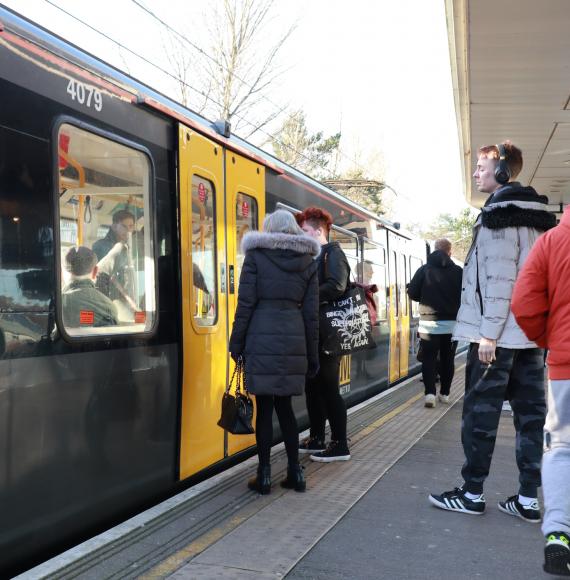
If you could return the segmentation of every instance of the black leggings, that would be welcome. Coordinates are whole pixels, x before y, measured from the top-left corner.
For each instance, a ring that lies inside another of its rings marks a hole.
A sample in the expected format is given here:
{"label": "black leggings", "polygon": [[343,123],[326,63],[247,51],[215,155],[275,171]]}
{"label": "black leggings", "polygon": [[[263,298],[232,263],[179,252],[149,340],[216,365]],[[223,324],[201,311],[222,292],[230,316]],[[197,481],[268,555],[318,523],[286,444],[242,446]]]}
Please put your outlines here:
{"label": "black leggings", "polygon": [[298,464],[298,429],[297,422],[292,407],[291,396],[258,395],[256,398],[257,415],[256,420],[256,439],[260,466],[270,465],[270,453],[273,440],[273,408],[275,408],[285,445],[289,465],[294,465]]}
{"label": "black leggings", "polygon": [[321,354],[319,358],[320,366],[318,374],[313,378],[308,379],[306,385],[306,400],[310,423],[310,436],[324,441],[325,435],[325,424],[327,417],[331,428],[331,438],[335,441],[347,441],[347,415],[346,404],[339,391],[339,374],[341,357],[332,357]]}

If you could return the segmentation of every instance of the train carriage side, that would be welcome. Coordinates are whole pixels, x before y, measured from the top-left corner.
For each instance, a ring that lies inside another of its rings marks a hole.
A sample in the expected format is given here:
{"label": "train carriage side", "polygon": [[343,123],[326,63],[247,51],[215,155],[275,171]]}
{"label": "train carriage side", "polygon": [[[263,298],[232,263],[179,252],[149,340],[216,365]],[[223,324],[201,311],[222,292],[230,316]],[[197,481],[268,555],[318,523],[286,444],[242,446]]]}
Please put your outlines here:
{"label": "train carriage side", "polygon": [[[5,27],[0,35],[0,210],[0,332],[3,341],[0,356],[0,495],[2,502],[0,525],[0,568],[7,569],[19,562],[31,563],[50,547],[80,540],[100,525],[110,523],[170,489],[177,470],[180,341],[176,209],[175,141],[172,122],[133,105],[135,96]],[[61,289],[70,281],[63,265],[65,251],[77,244],[89,247],[109,233],[117,210],[132,217],[133,229],[129,239],[131,260],[121,283],[111,280],[119,308],[115,325],[105,328],[93,326],[93,311],[85,307],[79,327],[63,323]]]}

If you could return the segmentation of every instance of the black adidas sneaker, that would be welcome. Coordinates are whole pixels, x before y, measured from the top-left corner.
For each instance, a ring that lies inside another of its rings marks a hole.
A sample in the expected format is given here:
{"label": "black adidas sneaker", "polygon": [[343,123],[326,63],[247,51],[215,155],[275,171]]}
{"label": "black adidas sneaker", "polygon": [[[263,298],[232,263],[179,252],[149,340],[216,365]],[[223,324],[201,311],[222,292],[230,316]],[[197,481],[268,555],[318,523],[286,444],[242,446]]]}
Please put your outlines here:
{"label": "black adidas sneaker", "polygon": [[431,504],[441,509],[475,515],[481,515],[484,513],[486,504],[484,494],[473,500],[470,499],[465,496],[465,491],[460,488],[455,488],[454,490],[445,492],[440,495],[430,494],[429,499]]}
{"label": "black adidas sneaker", "polygon": [[518,495],[515,495],[508,498],[504,501],[498,503],[499,510],[505,513],[522,519],[531,523],[541,523],[541,514],[538,503],[538,500],[534,500],[529,506],[523,506],[518,500]]}

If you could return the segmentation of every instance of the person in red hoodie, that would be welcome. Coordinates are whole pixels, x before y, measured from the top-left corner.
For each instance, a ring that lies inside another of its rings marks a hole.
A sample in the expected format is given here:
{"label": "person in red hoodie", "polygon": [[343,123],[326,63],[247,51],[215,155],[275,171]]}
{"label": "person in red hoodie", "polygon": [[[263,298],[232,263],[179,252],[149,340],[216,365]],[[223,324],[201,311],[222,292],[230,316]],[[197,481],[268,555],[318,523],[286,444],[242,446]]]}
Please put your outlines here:
{"label": "person in red hoodie", "polygon": [[548,350],[547,360],[549,381],[548,398],[548,410],[545,425],[545,451],[542,464],[542,480],[545,508],[542,530],[546,538],[544,571],[552,574],[570,576],[570,208],[567,208],[558,226],[542,235],[534,245],[516,281],[512,297],[511,308],[517,322],[529,339]]}

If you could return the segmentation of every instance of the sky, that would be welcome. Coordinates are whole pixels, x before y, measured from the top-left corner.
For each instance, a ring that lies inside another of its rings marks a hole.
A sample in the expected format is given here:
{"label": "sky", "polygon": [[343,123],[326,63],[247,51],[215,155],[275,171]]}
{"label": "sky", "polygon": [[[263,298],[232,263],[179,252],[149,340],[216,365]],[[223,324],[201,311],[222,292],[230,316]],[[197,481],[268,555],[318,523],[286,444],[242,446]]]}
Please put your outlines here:
{"label": "sky", "polygon": [[[310,132],[323,131],[327,136],[341,131],[342,164],[346,167],[356,164],[377,173],[381,167],[382,177],[398,195],[390,194],[394,220],[406,224],[428,224],[440,213],[457,213],[465,206],[447,37],[444,0],[276,0],[266,34],[274,38],[294,24],[295,29],[280,53],[279,62],[284,71],[268,96],[268,105],[304,110]],[[96,3],[67,0],[2,0],[5,5],[103,59],[124,70],[162,92],[168,92],[166,78],[112,43],[54,7],[59,6],[136,52],[166,68],[171,66],[164,58],[164,28],[130,0],[100,0]],[[208,13],[217,0],[141,0],[142,4],[206,51]]]}

